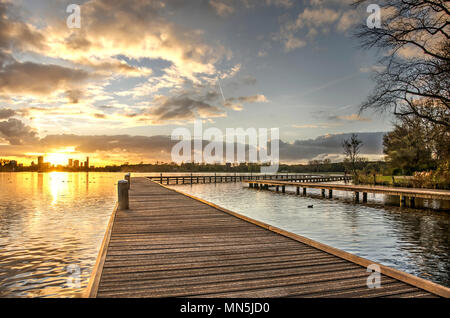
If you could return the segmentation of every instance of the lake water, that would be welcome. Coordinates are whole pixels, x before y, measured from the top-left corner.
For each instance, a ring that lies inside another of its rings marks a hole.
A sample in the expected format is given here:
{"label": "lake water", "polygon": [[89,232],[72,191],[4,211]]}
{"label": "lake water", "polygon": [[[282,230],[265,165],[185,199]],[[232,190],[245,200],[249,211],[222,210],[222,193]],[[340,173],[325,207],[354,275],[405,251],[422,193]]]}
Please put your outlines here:
{"label": "lake water", "polygon": [[[124,173],[0,173],[0,297],[77,297],[86,287],[116,199],[116,185],[118,180],[123,178]],[[187,192],[237,212],[321,242],[445,285],[450,287],[450,233],[450,213],[442,211],[400,209],[393,206],[382,206],[388,200],[381,196],[369,197],[370,205],[353,204],[349,195],[336,192],[334,200],[277,193],[246,188],[240,183],[181,185],[173,187]],[[315,205],[313,209],[306,208],[311,204]],[[152,174],[132,174],[135,176]],[[318,195],[319,191],[310,191]]]}

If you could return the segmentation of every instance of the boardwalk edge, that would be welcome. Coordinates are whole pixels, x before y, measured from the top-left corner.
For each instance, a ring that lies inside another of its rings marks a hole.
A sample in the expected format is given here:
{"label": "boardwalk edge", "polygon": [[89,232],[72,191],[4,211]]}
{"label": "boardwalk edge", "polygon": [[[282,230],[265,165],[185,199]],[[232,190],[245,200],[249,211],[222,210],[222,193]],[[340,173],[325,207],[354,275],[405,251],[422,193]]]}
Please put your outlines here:
{"label": "boardwalk edge", "polygon": [[112,229],[114,222],[118,209],[118,203],[116,203],[109,220],[102,243],[97,258],[96,263],[90,276],[88,286],[83,294],[83,298],[96,298],[100,281],[107,252],[111,236]]}

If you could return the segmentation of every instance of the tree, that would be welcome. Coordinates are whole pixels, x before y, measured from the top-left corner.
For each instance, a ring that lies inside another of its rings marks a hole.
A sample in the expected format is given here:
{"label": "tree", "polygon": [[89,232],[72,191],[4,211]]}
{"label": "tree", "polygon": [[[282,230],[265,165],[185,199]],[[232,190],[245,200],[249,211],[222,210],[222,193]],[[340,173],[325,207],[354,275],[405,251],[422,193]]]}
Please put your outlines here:
{"label": "tree", "polygon": [[345,161],[344,161],[351,171],[355,177],[356,182],[358,179],[358,163],[361,162],[361,158],[359,156],[360,152],[363,142],[359,140],[357,134],[352,134],[351,138],[343,140],[342,144],[343,152],[346,156]]}
{"label": "tree", "polygon": [[383,139],[384,151],[386,155],[386,159],[393,171],[400,171],[404,174],[411,174],[416,171],[421,171],[433,169],[449,160],[450,135],[446,129],[442,126],[415,116],[406,116],[400,118],[394,127],[393,131],[385,135]]}
{"label": "tree", "polygon": [[[450,129],[450,42],[449,38],[450,28],[450,6],[448,1],[442,0],[381,0],[377,2],[382,9],[381,22],[381,28],[370,28],[364,25],[359,28],[355,35],[362,41],[362,48],[378,48],[381,52],[383,57],[379,60],[380,67],[374,76],[376,84],[373,92],[361,106],[361,111],[372,109],[379,111],[393,110],[394,114],[401,117],[413,115],[422,119]],[[373,1],[358,0],[354,2],[354,7],[365,7]]]}

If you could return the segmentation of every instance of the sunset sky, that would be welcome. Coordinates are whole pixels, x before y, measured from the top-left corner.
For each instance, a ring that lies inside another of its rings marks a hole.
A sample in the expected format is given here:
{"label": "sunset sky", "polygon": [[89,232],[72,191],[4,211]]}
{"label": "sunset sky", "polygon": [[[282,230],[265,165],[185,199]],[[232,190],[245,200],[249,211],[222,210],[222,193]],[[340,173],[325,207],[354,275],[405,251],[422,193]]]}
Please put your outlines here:
{"label": "sunset sky", "polygon": [[[316,158],[342,159],[341,139],[353,132],[359,133],[366,145],[364,152],[367,157],[376,158],[381,154],[381,134],[391,129],[393,118],[370,113],[358,114],[359,105],[370,92],[374,84],[369,77],[376,68],[377,52],[363,51],[352,35],[356,26],[365,22],[369,13],[354,11],[347,0],[208,0],[172,1],[116,0],[67,1],[57,0],[0,0],[0,158],[16,159],[27,164],[39,154],[53,155],[53,162],[65,160],[69,156],[76,159],[89,155],[93,164],[170,160],[170,134],[174,128],[184,126],[191,129],[194,118],[203,118],[205,127],[232,128],[280,128],[281,162],[303,162]],[[75,2],[81,6],[81,29],[70,29],[67,25],[67,6]]]}

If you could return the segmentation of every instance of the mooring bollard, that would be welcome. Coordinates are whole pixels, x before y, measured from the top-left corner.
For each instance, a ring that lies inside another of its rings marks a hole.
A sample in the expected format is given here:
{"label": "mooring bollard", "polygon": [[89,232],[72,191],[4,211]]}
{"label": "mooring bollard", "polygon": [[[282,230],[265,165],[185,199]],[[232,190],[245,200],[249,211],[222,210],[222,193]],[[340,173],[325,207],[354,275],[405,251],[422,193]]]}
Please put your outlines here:
{"label": "mooring bollard", "polygon": [[129,196],[128,194],[129,184],[127,180],[119,180],[118,183],[118,200],[119,210],[125,210],[129,209]]}
{"label": "mooring bollard", "polygon": [[126,174],[125,175],[125,180],[128,181],[128,189],[130,189],[131,185],[131,175],[132,174],[128,173]]}

